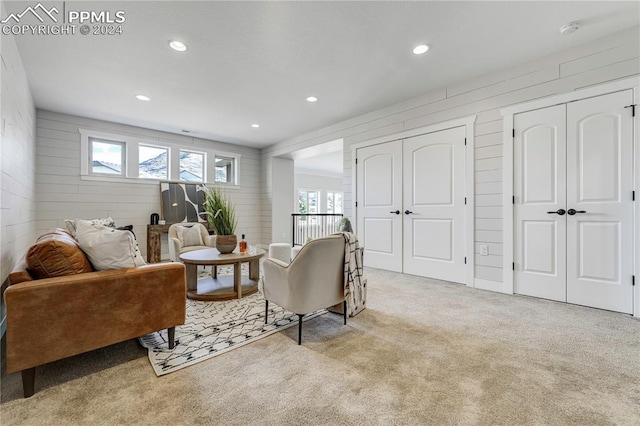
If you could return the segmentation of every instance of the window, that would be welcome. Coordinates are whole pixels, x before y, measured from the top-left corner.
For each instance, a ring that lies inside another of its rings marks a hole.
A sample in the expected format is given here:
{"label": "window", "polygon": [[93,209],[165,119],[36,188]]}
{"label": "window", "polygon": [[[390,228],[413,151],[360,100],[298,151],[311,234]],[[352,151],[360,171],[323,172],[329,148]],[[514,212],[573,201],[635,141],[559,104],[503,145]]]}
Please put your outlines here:
{"label": "window", "polygon": [[333,192],[327,191],[327,213],[333,213],[337,214],[339,213],[343,213],[342,208],[342,199],[343,195],[342,192]]}
{"label": "window", "polygon": [[145,178],[167,180],[169,176],[169,168],[168,164],[169,152],[169,148],[139,144],[139,165],[138,178]]}
{"label": "window", "polygon": [[219,156],[215,155],[215,183],[224,183],[235,184],[235,158],[231,157]]}
{"label": "window", "polygon": [[131,182],[139,179],[141,184],[150,184],[154,181],[187,182],[217,184],[231,187],[240,185],[240,168],[241,154],[216,149],[216,145],[207,142],[193,141],[189,144],[166,139],[154,138],[103,132],[96,130],[79,129],[80,137],[80,177],[84,180],[119,182]]}
{"label": "window", "polygon": [[205,182],[205,154],[200,152],[185,151],[181,149],[180,154],[180,181],[193,182]]}
{"label": "window", "polygon": [[89,138],[89,169],[91,174],[119,176],[125,176],[125,142],[120,142]]}
{"label": "window", "polygon": [[318,199],[319,191],[299,191],[298,203],[299,213],[304,214],[309,214],[318,213]]}

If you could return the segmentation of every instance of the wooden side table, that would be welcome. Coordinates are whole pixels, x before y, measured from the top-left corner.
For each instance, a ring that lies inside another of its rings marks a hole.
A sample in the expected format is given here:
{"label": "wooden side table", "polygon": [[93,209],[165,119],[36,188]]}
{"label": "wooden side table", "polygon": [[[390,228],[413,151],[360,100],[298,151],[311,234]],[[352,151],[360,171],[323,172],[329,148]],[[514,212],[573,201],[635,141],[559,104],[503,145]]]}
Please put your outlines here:
{"label": "wooden side table", "polygon": [[173,224],[167,224],[163,225],[147,225],[147,263],[159,263],[161,260],[161,234],[168,233],[168,229]]}

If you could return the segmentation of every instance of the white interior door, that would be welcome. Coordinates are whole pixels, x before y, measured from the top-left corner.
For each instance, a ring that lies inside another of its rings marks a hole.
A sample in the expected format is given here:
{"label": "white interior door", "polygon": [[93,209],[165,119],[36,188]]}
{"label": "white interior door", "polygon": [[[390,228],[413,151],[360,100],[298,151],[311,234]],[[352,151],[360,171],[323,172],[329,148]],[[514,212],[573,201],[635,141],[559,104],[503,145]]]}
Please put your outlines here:
{"label": "white interior door", "polygon": [[566,124],[566,105],[560,105],[533,111],[514,115],[514,187],[515,203],[514,208],[515,259],[514,293],[566,302]]}
{"label": "white interior door", "polygon": [[567,302],[627,313],[632,313],[633,237],[633,142],[632,117],[630,111],[624,107],[633,103],[632,91],[629,90],[567,104],[567,148],[569,160],[567,164],[567,242]]}
{"label": "white interior door", "polygon": [[515,264],[514,289],[516,293],[627,313],[633,311],[633,175],[633,123],[630,111],[624,108],[633,102],[632,90],[628,90],[520,114],[514,115],[514,186],[515,204],[514,208]]}
{"label": "white interior door", "polygon": [[357,170],[357,230],[361,246],[365,248],[364,265],[402,273],[402,141],[399,140],[363,148],[357,150],[358,165]]}
{"label": "white interior door", "polygon": [[435,278],[464,284],[465,278],[464,258],[465,254],[465,143],[466,130],[464,126],[404,139],[404,191],[403,232],[404,236],[403,253],[403,269],[405,273]]}

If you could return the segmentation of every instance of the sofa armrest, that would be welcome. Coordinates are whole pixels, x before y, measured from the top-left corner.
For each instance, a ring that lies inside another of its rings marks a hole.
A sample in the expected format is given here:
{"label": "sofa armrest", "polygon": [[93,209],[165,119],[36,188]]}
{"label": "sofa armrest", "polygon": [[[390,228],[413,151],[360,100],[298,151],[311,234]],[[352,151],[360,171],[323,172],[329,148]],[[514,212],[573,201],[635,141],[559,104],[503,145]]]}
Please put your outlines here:
{"label": "sofa armrest", "polygon": [[263,283],[263,295],[266,300],[272,301],[278,304],[284,303],[289,296],[289,284],[288,277],[289,269],[286,263],[274,258],[266,258],[263,263],[264,274]]}
{"label": "sofa armrest", "polygon": [[101,271],[30,281],[10,286],[4,293],[7,316],[7,372],[12,373],[137,337],[148,333],[183,324],[185,320],[186,303],[185,267],[179,263],[166,263],[116,270]]}
{"label": "sofa armrest", "polygon": [[14,272],[10,273],[9,278],[9,285],[11,285],[34,280],[31,276],[28,271],[24,270]]}
{"label": "sofa armrest", "polygon": [[205,241],[204,242],[206,246],[211,247],[216,247],[216,235],[209,235],[205,237]]}
{"label": "sofa armrest", "polygon": [[180,261],[179,256],[181,248],[182,250],[182,245],[179,239],[177,238],[168,238],[169,257],[172,262],[178,262]]}

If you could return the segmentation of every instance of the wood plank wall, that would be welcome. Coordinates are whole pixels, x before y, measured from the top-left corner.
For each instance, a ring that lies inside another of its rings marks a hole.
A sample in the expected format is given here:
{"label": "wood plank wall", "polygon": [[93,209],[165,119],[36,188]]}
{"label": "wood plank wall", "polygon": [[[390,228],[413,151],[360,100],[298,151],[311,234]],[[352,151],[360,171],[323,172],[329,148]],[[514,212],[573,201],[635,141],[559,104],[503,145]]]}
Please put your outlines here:
{"label": "wood plank wall", "polygon": [[[34,241],[36,234],[35,159],[36,152],[35,109],[23,65],[13,36],[2,35],[2,49],[0,53],[1,80],[0,155],[1,166],[0,181],[1,190],[0,209],[0,288],[3,292],[8,283],[7,277],[25,251]],[[0,336],[4,333],[6,317],[3,298],[1,298],[0,319]]]}
{"label": "wood plank wall", "polygon": [[[502,233],[502,122],[500,108],[640,74],[640,27],[635,27],[577,47],[556,53],[526,64],[437,90],[425,95],[282,142],[263,150],[263,158],[286,155],[291,152],[340,138],[344,138],[344,172],[345,214],[351,217],[354,195],[352,189],[352,160],[351,145],[375,138],[392,135],[402,131],[476,114],[475,129],[475,226],[475,279],[502,282],[502,256],[504,251]],[[489,256],[479,256],[479,244],[489,245]]]}
{"label": "wood plank wall", "polygon": [[[132,224],[142,252],[146,257],[146,227],[152,213],[160,211],[160,191],[158,181],[133,180],[129,183],[88,180],[80,179],[80,128],[116,134],[132,135],[157,140],[158,144],[166,143],[179,144],[187,148],[203,148],[240,154],[240,184],[238,188],[226,191],[235,204],[239,221],[237,233],[246,234],[249,241],[259,242],[260,234],[260,153],[257,149],[233,145],[109,122],[42,110],[37,110],[36,182],[37,198],[37,231],[42,232],[55,227],[65,227],[64,219],[82,218],[87,219],[111,216],[118,226]],[[168,249],[165,235],[162,242],[162,259],[168,259]]]}

